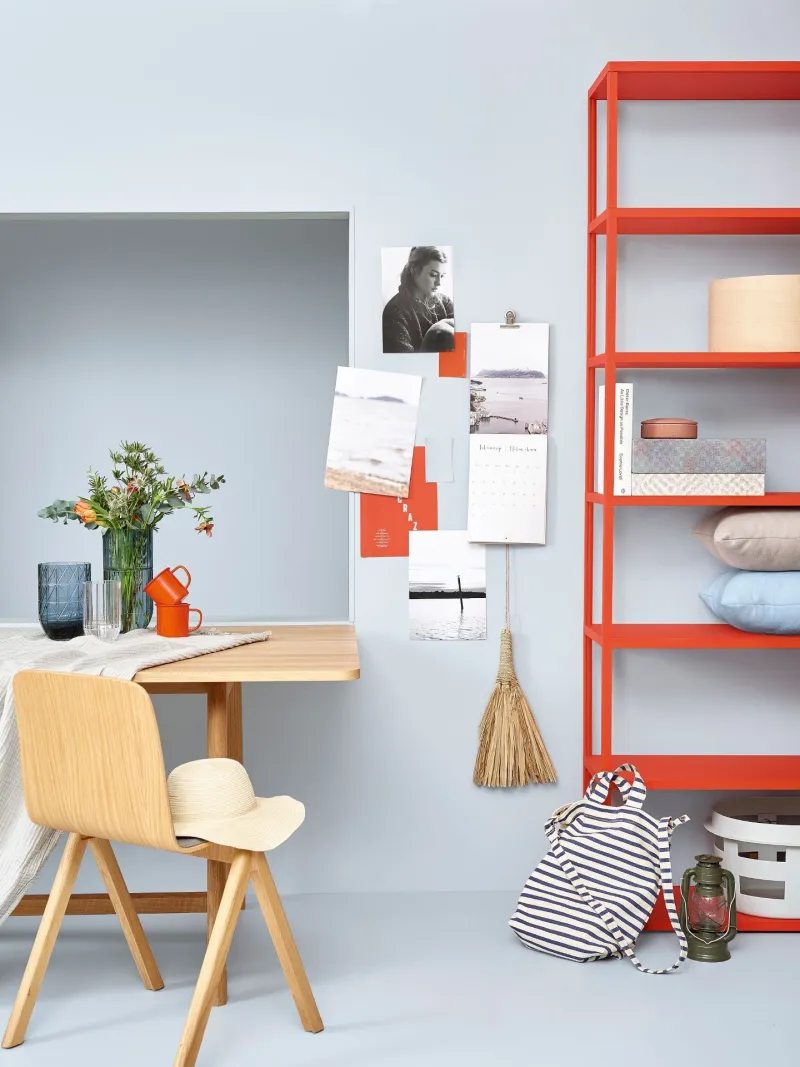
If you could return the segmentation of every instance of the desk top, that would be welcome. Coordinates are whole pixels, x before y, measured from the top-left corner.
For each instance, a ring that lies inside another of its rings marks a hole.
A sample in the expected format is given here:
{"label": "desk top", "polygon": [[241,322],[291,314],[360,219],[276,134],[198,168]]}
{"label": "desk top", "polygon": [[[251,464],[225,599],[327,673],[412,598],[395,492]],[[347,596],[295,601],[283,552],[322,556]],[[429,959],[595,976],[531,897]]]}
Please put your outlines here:
{"label": "desk top", "polygon": [[267,640],[146,669],[137,673],[133,680],[141,685],[176,686],[233,682],[342,681],[357,679],[360,675],[357,641],[354,627],[349,624],[329,625],[233,626],[219,628],[231,632],[257,632],[270,629],[271,635]]}

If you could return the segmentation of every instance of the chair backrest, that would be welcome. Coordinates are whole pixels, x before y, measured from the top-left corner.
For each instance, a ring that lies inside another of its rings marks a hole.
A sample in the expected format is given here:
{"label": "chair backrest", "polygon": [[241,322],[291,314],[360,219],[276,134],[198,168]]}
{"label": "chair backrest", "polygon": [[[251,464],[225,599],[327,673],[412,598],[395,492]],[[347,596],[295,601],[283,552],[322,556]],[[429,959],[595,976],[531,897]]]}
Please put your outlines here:
{"label": "chair backrest", "polygon": [[178,851],[171,816],[161,742],[152,702],[142,687],[128,681],[85,675],[23,670],[15,675],[13,683],[26,808],[33,823],[93,837]]}

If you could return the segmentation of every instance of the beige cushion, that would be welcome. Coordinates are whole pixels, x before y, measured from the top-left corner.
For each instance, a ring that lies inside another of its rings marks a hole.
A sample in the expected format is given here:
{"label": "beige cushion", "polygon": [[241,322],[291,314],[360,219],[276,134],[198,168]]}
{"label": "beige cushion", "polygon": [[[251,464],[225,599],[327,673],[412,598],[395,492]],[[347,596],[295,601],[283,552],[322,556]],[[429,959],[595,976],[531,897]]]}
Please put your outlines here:
{"label": "beige cushion", "polygon": [[693,533],[712,555],[730,567],[752,571],[785,571],[800,570],[800,509],[776,508],[730,507],[717,512],[702,520]]}

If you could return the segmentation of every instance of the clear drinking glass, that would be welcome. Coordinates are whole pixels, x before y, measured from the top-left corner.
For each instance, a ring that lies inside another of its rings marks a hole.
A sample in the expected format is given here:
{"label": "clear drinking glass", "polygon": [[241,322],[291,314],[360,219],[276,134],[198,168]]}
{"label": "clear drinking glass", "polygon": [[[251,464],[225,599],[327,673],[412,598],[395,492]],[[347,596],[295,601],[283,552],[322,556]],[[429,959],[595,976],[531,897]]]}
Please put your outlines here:
{"label": "clear drinking glass", "polygon": [[90,581],[84,584],[84,600],[83,619],[85,635],[94,636],[105,641],[113,641],[118,637],[121,627],[121,584],[119,580]]}

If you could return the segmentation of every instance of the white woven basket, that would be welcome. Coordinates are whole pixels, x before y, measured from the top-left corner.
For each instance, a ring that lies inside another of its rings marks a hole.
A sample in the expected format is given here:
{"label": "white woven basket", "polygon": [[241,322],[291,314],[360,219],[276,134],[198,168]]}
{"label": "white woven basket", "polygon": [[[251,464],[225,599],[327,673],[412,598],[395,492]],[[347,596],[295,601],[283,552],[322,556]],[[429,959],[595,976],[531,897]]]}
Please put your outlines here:
{"label": "white woven basket", "polygon": [[711,281],[709,288],[709,350],[726,352],[789,351],[800,351],[800,274],[786,274],[730,278]]}
{"label": "white woven basket", "polygon": [[771,797],[750,796],[723,800],[716,804],[706,828],[714,837],[715,854],[722,859],[724,865],[736,878],[737,908],[745,914],[775,918],[800,918],[800,796]]}

